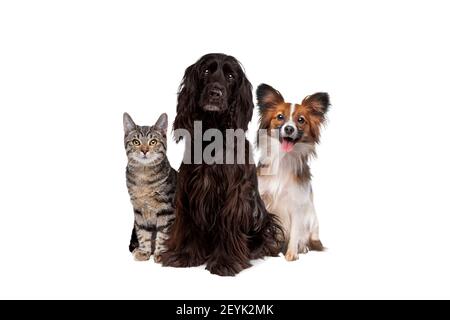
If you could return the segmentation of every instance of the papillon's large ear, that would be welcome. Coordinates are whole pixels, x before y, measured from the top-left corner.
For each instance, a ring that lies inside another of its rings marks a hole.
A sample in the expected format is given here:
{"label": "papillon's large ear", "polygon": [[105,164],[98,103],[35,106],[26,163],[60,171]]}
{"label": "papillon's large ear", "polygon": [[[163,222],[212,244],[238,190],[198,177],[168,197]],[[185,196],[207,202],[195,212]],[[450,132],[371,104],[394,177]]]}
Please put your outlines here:
{"label": "papillon's large ear", "polygon": [[[176,130],[182,129],[186,130],[192,134],[193,130],[193,118],[196,106],[195,104],[198,98],[197,87],[198,77],[195,63],[186,69],[183,79],[179,88],[177,108],[177,114],[174,122],[173,129]],[[178,140],[182,139],[182,137],[175,138]]]}
{"label": "papillon's large ear", "polygon": [[163,113],[159,118],[155,124],[155,128],[160,131],[165,135],[167,134],[168,124],[168,115],[165,113]]}
{"label": "papillon's large ear", "polygon": [[284,102],[284,99],[280,92],[272,87],[266,84],[260,84],[257,89],[256,93],[257,97],[257,103],[259,107],[260,111],[262,111],[268,108],[270,108],[276,105]]}
{"label": "papillon's large ear", "polygon": [[253,101],[252,86],[244,73],[242,75],[241,82],[237,90],[236,105],[234,106],[233,115],[235,121],[234,128],[237,129],[242,129],[247,132],[249,122],[252,120],[254,105]]}
{"label": "papillon's large ear", "polygon": [[302,103],[302,105],[303,105],[310,109],[313,114],[322,118],[324,118],[328,110],[330,105],[330,101],[328,93],[324,92],[319,92],[312,95],[305,97]]}
{"label": "papillon's large ear", "polygon": [[132,131],[136,129],[136,125],[133,120],[129,114],[125,112],[123,115],[123,123],[125,135],[127,135]]}

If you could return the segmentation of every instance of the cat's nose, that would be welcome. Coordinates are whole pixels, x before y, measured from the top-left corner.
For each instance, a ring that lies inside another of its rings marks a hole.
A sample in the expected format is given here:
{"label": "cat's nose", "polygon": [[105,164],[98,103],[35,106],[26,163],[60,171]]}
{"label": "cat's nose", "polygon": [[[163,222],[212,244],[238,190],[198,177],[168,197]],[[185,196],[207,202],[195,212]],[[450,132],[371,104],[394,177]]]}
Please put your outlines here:
{"label": "cat's nose", "polygon": [[145,149],[141,149],[141,151],[145,156],[147,154],[149,150]]}

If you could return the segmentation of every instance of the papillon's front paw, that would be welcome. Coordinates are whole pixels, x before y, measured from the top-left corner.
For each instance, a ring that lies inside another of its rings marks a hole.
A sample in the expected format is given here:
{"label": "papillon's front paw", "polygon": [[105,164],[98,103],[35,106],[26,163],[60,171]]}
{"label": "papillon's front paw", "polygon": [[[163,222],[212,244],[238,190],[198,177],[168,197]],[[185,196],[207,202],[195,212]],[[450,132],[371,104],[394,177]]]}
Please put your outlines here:
{"label": "papillon's front paw", "polygon": [[285,259],[288,261],[294,261],[298,260],[299,256],[297,252],[290,250],[288,250],[285,255]]}
{"label": "papillon's front paw", "polygon": [[300,243],[298,249],[298,253],[301,254],[305,254],[309,252],[309,248],[307,244]]}

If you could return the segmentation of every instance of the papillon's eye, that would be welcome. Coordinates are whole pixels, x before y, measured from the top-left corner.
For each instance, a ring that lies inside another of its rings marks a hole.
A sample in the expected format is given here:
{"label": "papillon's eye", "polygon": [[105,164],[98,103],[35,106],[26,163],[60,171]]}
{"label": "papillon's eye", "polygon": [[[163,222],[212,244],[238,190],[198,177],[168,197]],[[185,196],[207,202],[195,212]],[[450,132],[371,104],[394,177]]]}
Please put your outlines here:
{"label": "papillon's eye", "polygon": [[234,80],[234,75],[230,73],[231,74],[228,74],[227,78],[228,76],[228,80]]}
{"label": "papillon's eye", "polygon": [[210,72],[209,69],[207,69],[204,71],[204,75],[207,76],[208,76]]}
{"label": "papillon's eye", "polygon": [[138,146],[142,143],[137,139],[133,139],[132,142],[132,143],[134,146]]}
{"label": "papillon's eye", "polygon": [[284,115],[280,113],[281,114],[279,114],[276,116],[277,120],[282,121],[285,119]]}
{"label": "papillon's eye", "polygon": [[304,124],[305,122],[305,118],[302,116],[300,116],[298,120],[298,121],[300,124]]}
{"label": "papillon's eye", "polygon": [[157,140],[156,139],[152,139],[149,143],[150,146],[153,146],[157,144]]}

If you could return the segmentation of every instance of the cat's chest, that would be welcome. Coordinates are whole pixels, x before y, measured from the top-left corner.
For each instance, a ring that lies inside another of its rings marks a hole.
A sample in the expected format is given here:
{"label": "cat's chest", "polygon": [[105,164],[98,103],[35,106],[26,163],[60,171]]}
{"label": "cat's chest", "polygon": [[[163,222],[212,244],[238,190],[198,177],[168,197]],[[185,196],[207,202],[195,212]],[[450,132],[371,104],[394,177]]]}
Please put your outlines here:
{"label": "cat's chest", "polygon": [[158,194],[159,190],[158,186],[160,186],[162,181],[164,177],[157,173],[151,172],[153,173],[139,172],[135,172],[131,173],[128,173],[127,182],[128,190],[132,199],[138,202],[147,201],[151,198]]}
{"label": "cat's chest", "polygon": [[130,195],[131,196],[133,201],[145,201],[150,198],[155,196],[158,193],[152,188],[148,187],[144,185],[137,185],[133,186],[134,185],[128,187]]}
{"label": "cat's chest", "polygon": [[131,188],[130,191],[131,201],[135,209],[139,209],[143,214],[152,214],[168,207],[170,207],[172,202],[162,195],[156,191],[150,190],[147,188]]}

